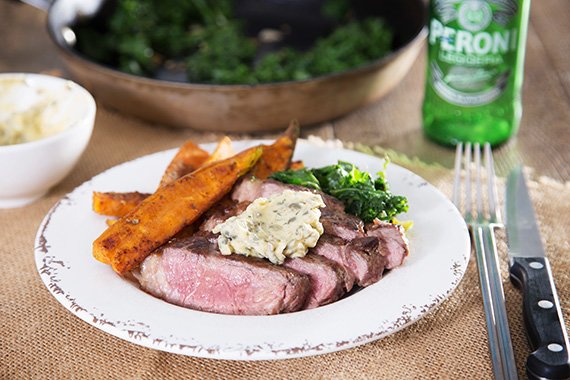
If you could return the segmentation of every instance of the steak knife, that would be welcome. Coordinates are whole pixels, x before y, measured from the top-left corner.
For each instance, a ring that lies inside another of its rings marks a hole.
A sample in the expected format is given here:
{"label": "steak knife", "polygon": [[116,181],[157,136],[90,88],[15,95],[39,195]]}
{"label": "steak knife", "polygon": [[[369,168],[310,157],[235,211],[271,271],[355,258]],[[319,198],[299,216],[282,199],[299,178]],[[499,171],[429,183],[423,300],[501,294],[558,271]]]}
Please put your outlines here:
{"label": "steak knife", "polygon": [[527,376],[532,379],[570,379],[570,372],[569,341],[549,263],[544,251],[535,215],[521,165],[512,171],[508,177],[506,189],[506,225],[509,254],[509,270],[511,280],[523,291],[523,315],[526,331],[533,351],[528,357],[526,363]]}

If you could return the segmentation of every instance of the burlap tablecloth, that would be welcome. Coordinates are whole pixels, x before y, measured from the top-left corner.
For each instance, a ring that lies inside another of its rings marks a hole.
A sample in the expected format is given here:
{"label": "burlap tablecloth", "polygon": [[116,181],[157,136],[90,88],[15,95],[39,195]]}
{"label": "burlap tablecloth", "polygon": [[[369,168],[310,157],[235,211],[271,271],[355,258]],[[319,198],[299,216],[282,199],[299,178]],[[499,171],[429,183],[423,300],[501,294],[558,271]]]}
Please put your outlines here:
{"label": "burlap tablecloth", "polygon": [[[400,332],[379,341],[345,351],[313,357],[280,361],[243,362],[202,359],[161,352],[137,346],[105,333],[78,319],[59,304],[41,282],[34,263],[34,236],[43,217],[57,200],[87,179],[112,166],[148,153],[178,146],[186,139],[193,138],[200,143],[214,140],[214,135],[152,127],[100,109],[96,128],[88,149],[73,173],[44,198],[34,204],[20,209],[0,210],[0,355],[0,379],[142,379],[180,378],[193,379],[215,378],[280,379],[298,378],[307,379],[486,379],[492,376],[483,309],[474,259],[470,262],[464,278],[450,298],[423,319]],[[570,250],[567,230],[570,212],[570,186],[546,179],[530,183],[531,189],[566,319],[570,321]],[[522,325],[520,293],[509,282],[504,264],[504,284],[516,358],[521,376],[525,358],[529,351]],[[451,188],[451,171],[409,160],[406,165],[449,195]],[[506,249],[503,236],[499,239],[501,255],[505,255]]]}

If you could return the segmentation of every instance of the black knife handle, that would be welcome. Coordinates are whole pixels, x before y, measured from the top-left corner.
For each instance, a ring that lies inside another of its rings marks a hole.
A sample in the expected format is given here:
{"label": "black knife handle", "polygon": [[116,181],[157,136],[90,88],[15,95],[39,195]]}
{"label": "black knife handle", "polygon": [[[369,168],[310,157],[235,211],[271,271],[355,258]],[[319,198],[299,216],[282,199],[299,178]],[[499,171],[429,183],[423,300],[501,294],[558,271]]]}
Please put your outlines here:
{"label": "black knife handle", "polygon": [[569,343],[548,259],[543,257],[535,258],[511,258],[510,275],[513,282],[523,290],[523,316],[527,333],[533,350],[527,359],[526,365],[527,373],[530,379],[570,379],[570,368]]}

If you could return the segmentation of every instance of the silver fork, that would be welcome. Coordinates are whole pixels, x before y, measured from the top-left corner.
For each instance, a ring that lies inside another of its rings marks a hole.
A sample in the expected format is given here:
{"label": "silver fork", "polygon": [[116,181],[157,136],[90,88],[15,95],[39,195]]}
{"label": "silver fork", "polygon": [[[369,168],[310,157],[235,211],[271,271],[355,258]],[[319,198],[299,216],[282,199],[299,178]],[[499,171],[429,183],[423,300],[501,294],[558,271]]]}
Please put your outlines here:
{"label": "silver fork", "polygon": [[[487,142],[484,146],[484,159],[487,176],[486,186],[488,195],[484,197],[481,147],[479,143],[466,143],[464,150],[463,144],[459,143],[456,150],[453,201],[457,208],[461,210],[461,184],[462,162],[465,172],[463,208],[465,221],[470,228],[475,251],[484,306],[489,340],[489,345],[495,379],[517,379],[517,372],[509,329],[495,237],[495,229],[502,226],[500,214],[497,205],[497,192],[491,147]],[[471,191],[474,184],[475,194]]]}

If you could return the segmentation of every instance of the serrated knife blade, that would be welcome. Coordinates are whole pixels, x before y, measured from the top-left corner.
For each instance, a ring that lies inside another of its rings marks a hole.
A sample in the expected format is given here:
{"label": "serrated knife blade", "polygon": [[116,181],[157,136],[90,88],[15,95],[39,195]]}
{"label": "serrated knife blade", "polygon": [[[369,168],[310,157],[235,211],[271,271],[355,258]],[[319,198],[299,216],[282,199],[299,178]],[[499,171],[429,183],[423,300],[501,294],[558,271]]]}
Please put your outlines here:
{"label": "serrated knife blade", "polygon": [[512,171],[507,179],[506,194],[506,226],[509,251],[509,269],[511,280],[523,290],[523,314],[526,331],[533,351],[528,357],[526,363],[527,376],[531,379],[570,379],[570,363],[568,335],[563,319],[560,304],[554,283],[549,262],[545,254],[536,218],[522,168],[519,166]]}

